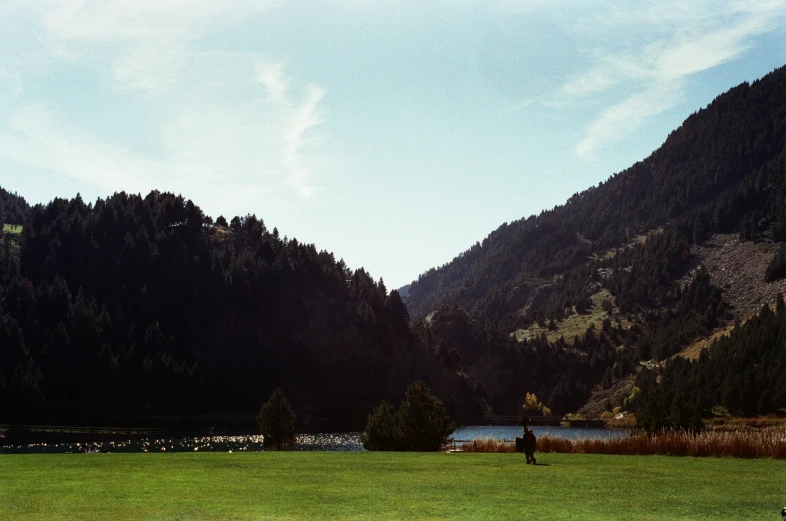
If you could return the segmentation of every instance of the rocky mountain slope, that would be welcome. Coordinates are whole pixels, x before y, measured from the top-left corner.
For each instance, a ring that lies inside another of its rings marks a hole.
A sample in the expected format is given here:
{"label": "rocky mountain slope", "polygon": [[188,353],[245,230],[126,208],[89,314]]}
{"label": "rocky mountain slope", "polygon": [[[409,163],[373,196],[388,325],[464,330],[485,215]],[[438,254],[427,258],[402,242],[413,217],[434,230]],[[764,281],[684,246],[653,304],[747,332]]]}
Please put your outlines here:
{"label": "rocky mountain slope", "polygon": [[[663,372],[674,355],[684,353],[698,364],[709,364],[700,352],[720,341],[724,357],[751,358],[736,351],[745,347],[732,333],[733,322],[754,318],[747,327],[778,327],[757,317],[764,304],[773,305],[785,290],[786,242],[786,68],[781,68],[757,81],[735,87],[687,119],[651,156],[612,177],[606,182],[571,197],[563,206],[502,226],[448,264],[428,271],[411,284],[406,302],[414,318],[427,317],[434,309],[456,306],[493,329],[513,335],[524,351],[536,342],[542,351],[576,357],[587,368],[574,375],[581,383],[568,391],[575,403],[577,394],[606,396],[607,407],[620,406],[642,364]],[[762,413],[786,406],[786,395],[762,402]],[[708,412],[714,388],[710,386],[694,405]],[[658,386],[646,378],[642,384],[652,396]],[[746,403],[754,398],[723,399],[724,403]],[[665,389],[668,400],[687,401]],[[705,369],[695,369],[695,374],[706,374]]]}

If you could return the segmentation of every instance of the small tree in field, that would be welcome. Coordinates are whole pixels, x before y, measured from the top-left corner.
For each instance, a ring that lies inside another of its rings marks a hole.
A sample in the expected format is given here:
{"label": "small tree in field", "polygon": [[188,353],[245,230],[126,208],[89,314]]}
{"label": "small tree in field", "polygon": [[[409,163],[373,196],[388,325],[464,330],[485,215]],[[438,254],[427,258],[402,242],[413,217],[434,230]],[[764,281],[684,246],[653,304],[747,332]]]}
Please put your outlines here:
{"label": "small tree in field", "polygon": [[282,446],[289,449],[294,443],[295,436],[294,427],[297,419],[282,390],[279,388],[274,391],[267,403],[263,405],[257,419],[263,439],[263,443],[265,447],[275,446],[277,450],[281,450]]}
{"label": "small tree in field", "polygon": [[391,405],[384,401],[369,415],[365,432],[362,437],[363,446],[368,450],[379,451],[438,451],[448,441],[456,426],[447,415],[442,401],[432,394],[427,385],[420,380],[409,385],[404,399],[397,412]]}
{"label": "small tree in field", "polygon": [[444,404],[441,400],[432,394],[428,386],[423,381],[417,381],[410,384],[397,414],[396,436],[399,450],[426,452],[439,451],[455,430],[455,423],[447,416]]}
{"label": "small tree in field", "polygon": [[397,446],[396,433],[396,414],[393,406],[383,400],[374,410],[369,416],[366,428],[361,440],[365,449],[372,451],[388,451],[395,450]]}

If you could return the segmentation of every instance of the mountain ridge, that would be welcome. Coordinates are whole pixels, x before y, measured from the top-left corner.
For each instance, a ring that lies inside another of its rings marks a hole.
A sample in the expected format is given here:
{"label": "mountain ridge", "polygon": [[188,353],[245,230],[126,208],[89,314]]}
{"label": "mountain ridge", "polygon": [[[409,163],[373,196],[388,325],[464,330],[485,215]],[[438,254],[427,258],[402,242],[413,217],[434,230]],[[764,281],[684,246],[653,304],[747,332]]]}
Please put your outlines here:
{"label": "mountain ridge", "polygon": [[[503,225],[444,265],[424,272],[410,286],[406,302],[416,320],[441,309],[455,307],[516,336],[518,342],[579,353],[590,361],[590,367],[606,366],[601,379],[584,372],[584,385],[605,400],[605,408],[641,413],[647,425],[663,425],[722,407],[739,414],[772,414],[786,407],[786,383],[780,378],[766,380],[763,371],[755,369],[755,355],[768,358],[767,376],[786,369],[786,362],[775,354],[779,346],[786,350],[786,339],[779,336],[786,263],[786,66],[758,80],[732,88],[687,118],[651,155],[603,182],[569,198],[564,205]],[[758,355],[746,352],[744,340],[758,334],[774,340],[772,346],[756,348]],[[535,305],[527,305],[520,295],[532,293],[538,287],[549,287],[550,296]],[[711,378],[719,364],[729,364],[721,373],[740,385],[733,391]],[[700,339],[710,339],[689,358],[673,356],[693,348]],[[737,245],[728,249],[712,241],[734,236]],[[634,393],[630,397],[620,394],[621,384],[628,386],[635,375]],[[742,333],[729,326],[736,319],[746,319]],[[755,389],[767,389],[767,397],[757,398]],[[592,407],[581,410],[599,412],[597,399]],[[780,310],[774,315],[769,311],[772,302]],[[745,360],[748,365],[738,366],[733,360]],[[610,296],[598,300],[603,291]]]}
{"label": "mountain ridge", "polygon": [[[786,134],[786,70],[781,68],[750,84],[744,83],[719,96],[711,103],[688,117],[682,125],[669,134],[663,145],[648,157],[595,186],[574,195],[564,204],[534,216],[503,224],[484,239],[458,255],[451,262],[423,273],[410,285],[407,303],[414,318],[420,318],[443,303],[455,303],[471,309],[479,309],[478,302],[495,298],[490,294],[497,286],[508,292],[518,278],[533,276],[549,277],[584,261],[589,254],[620,246],[634,235],[678,219],[700,219],[696,232],[702,238],[712,231],[735,231],[736,221],[749,208],[738,208],[740,201],[730,201],[726,206],[732,215],[701,213],[720,197],[733,198],[739,195],[729,190],[750,174],[757,174],[783,153],[783,139]],[[713,150],[710,164],[704,164],[709,154],[704,154],[704,147]],[[749,197],[742,203],[749,207],[758,202]],[[771,117],[758,119],[761,112]]]}

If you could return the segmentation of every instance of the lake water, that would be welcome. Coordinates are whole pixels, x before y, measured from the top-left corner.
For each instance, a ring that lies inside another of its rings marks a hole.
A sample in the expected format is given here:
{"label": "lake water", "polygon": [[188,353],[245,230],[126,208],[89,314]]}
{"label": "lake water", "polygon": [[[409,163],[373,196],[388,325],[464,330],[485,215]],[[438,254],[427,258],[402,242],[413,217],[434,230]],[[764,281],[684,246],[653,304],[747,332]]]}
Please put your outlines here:
{"label": "lake water", "polygon": [[[534,426],[530,428],[538,438],[547,435],[553,437],[571,439],[605,439],[629,436],[629,431],[618,429],[561,427],[545,426]],[[521,437],[523,433],[522,427],[518,426],[466,426],[457,428],[452,437],[456,440],[472,440],[476,438],[484,438],[488,437],[513,441],[517,437]]]}
{"label": "lake water", "polygon": [[[262,438],[259,434],[249,436],[222,436],[170,439],[123,440],[96,443],[102,452],[116,453],[135,452],[164,453],[169,452],[225,452],[262,451]],[[327,434],[302,434],[297,436],[295,451],[360,451],[364,450],[360,441],[361,432]],[[546,435],[571,439],[603,439],[628,436],[629,432],[625,430],[596,429],[561,427],[531,427],[537,437]],[[467,440],[490,437],[496,439],[512,440],[522,435],[522,427],[510,426],[467,426],[458,428],[452,436],[456,440]],[[79,453],[79,443],[50,443],[28,445],[0,447],[0,452],[7,454],[40,453]]]}

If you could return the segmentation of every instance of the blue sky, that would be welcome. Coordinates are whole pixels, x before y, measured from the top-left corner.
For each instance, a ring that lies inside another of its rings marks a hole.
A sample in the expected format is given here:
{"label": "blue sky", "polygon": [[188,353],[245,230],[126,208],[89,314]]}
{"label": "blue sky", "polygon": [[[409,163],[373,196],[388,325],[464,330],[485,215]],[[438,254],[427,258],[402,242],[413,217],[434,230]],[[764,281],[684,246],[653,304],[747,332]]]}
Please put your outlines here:
{"label": "blue sky", "polygon": [[214,217],[254,213],[285,234],[333,252],[353,267],[363,266],[390,288],[406,284],[428,268],[446,263],[501,224],[550,208],[650,154],[686,117],[741,81],[751,81],[786,63],[786,0],[593,2],[348,0],[344,1],[158,0],[3,0],[0,4],[0,185],[39,203],[80,193],[89,201],[121,190],[144,194],[154,189],[183,193]]}

